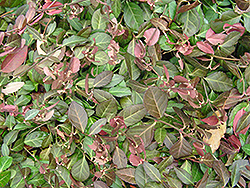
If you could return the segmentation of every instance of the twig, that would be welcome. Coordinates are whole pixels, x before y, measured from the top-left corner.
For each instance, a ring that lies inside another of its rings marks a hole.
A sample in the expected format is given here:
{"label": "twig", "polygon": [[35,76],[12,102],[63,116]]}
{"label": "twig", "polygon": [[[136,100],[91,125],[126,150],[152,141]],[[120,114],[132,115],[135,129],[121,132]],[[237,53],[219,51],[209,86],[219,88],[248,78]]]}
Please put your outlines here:
{"label": "twig", "polygon": [[17,165],[19,169],[21,174],[22,174],[25,184],[26,187],[28,188],[29,186],[22,171],[21,170],[20,166],[19,165],[18,163]]}
{"label": "twig", "polygon": [[87,1],[85,0],[79,0],[74,2],[63,4],[65,5],[54,6],[56,7],[51,7],[43,9],[37,10],[37,12],[43,12],[44,11],[56,9],[66,7],[64,6],[68,6],[80,3],[80,2]]}
{"label": "twig", "polygon": [[223,57],[215,55],[212,55],[210,56],[218,59],[220,59],[232,61],[240,61],[240,59],[232,58]]}
{"label": "twig", "polygon": [[206,145],[210,145],[206,143],[193,137],[186,133],[182,130],[164,121],[160,120],[154,119],[154,121],[163,123],[163,124],[167,125],[176,130],[180,133],[181,133],[185,136],[188,137],[193,140],[197,142],[199,142]]}

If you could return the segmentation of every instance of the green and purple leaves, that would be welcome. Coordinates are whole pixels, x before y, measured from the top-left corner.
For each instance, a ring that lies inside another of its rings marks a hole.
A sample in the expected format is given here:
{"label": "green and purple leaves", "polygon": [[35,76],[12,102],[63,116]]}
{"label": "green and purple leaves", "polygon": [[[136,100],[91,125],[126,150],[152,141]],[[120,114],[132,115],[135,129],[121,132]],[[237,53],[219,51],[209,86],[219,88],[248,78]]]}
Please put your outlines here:
{"label": "green and purple leaves", "polygon": [[143,100],[144,106],[150,115],[151,115],[158,119],[162,117],[167,107],[168,98],[167,93],[166,93],[159,88],[157,87],[151,87],[145,92]]}
{"label": "green and purple leaves", "polygon": [[87,125],[88,120],[88,116],[85,110],[81,105],[74,101],[70,104],[70,105],[69,109],[68,114],[69,119],[73,126],[83,133]]}

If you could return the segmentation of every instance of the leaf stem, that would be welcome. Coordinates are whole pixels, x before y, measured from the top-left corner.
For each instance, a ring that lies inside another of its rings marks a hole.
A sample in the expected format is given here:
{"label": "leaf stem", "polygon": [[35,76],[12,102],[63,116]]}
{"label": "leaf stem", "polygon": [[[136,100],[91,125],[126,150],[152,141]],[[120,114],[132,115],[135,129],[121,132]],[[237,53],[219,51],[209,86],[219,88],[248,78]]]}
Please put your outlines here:
{"label": "leaf stem", "polygon": [[163,124],[167,125],[176,130],[180,133],[181,133],[185,136],[188,137],[193,140],[197,142],[199,142],[206,145],[210,145],[206,143],[193,137],[186,133],[182,130],[164,121],[160,120],[154,119],[154,121],[163,123]]}
{"label": "leaf stem", "polygon": [[240,61],[240,59],[232,58],[223,57],[215,55],[211,55],[211,57],[213,57],[219,59],[233,61]]}

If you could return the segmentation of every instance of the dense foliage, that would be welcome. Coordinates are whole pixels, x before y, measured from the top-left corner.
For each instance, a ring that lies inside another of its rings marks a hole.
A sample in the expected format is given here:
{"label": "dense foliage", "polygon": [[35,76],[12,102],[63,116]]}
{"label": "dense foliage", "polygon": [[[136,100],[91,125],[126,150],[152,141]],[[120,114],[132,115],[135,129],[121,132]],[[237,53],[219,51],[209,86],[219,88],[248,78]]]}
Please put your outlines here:
{"label": "dense foliage", "polygon": [[146,188],[217,187],[250,187],[250,136],[249,132],[250,116],[250,52],[250,14],[249,1],[214,0],[186,1],[164,0],[60,0],[56,1],[22,0],[0,0],[0,59],[1,63],[0,86],[1,91],[0,100],[0,187],[20,188],[25,187],[76,187],[113,188],[132,187]]}

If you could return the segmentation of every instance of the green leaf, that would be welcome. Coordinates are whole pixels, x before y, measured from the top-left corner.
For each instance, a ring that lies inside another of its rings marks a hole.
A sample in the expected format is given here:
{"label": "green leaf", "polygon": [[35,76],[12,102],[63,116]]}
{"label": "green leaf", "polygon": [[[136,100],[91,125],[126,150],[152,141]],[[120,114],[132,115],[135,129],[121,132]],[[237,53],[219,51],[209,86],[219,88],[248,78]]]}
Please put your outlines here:
{"label": "green leaf", "polygon": [[104,86],[106,88],[111,88],[119,84],[120,83],[124,80],[124,76],[118,74],[114,74],[111,81],[108,85]]}
{"label": "green leaf", "polygon": [[221,16],[220,21],[224,22],[223,24],[223,26],[225,22],[226,23],[231,24],[231,25],[239,22],[241,18],[241,14],[238,14],[236,13],[232,10],[227,10],[229,11],[222,12]]}
{"label": "green leaf", "polygon": [[174,169],[176,173],[178,178],[184,183],[188,185],[191,185],[189,184],[193,185],[192,178],[192,176],[185,170],[181,168],[175,167],[174,168]]}
{"label": "green leaf", "polygon": [[98,50],[106,50],[108,46],[110,43],[111,39],[110,35],[109,35],[105,33],[98,32],[93,34],[89,37],[90,41],[95,41],[92,39],[96,39],[95,40],[96,43],[95,43],[98,48]]}
{"label": "green leaf", "polygon": [[144,188],[164,188],[162,184],[154,182],[150,182],[146,183],[146,184]]}
{"label": "green leaf", "polygon": [[166,93],[157,87],[151,87],[145,92],[144,96],[143,101],[145,107],[149,114],[159,119],[160,118],[162,117],[167,107],[168,98],[167,93]]}
{"label": "green leaf", "polygon": [[0,173],[0,187],[4,187],[9,181],[11,176],[11,171],[4,171]]}
{"label": "green leaf", "polygon": [[154,137],[156,141],[158,144],[163,143],[164,139],[165,139],[166,135],[167,132],[165,128],[159,128],[157,129],[156,129]]}
{"label": "green leaf", "polygon": [[141,8],[136,4],[132,2],[127,2],[126,0],[126,3],[124,7],[124,20],[127,25],[133,30],[138,31],[139,27],[143,22],[143,14],[144,14]]}
{"label": "green leaf", "polygon": [[30,120],[37,116],[37,114],[41,111],[37,109],[32,109],[30,110],[29,111],[25,113],[25,120]]}
{"label": "green leaf", "polygon": [[136,80],[140,75],[140,70],[136,65],[134,62],[135,58],[135,57],[128,53],[127,53],[124,55],[126,64],[131,80]]}
{"label": "green leaf", "polygon": [[70,121],[74,127],[75,127],[83,133],[84,133],[85,128],[87,125],[88,120],[88,116],[85,110],[81,105],[74,101],[73,100],[69,108],[68,115]]}
{"label": "green leaf", "polygon": [[105,117],[107,118],[116,114],[117,112],[117,104],[115,100],[114,99],[110,99],[110,100],[105,101],[97,105],[96,111],[96,115],[100,117]]}
{"label": "green leaf", "polygon": [[11,131],[7,134],[4,136],[3,142],[7,145],[9,145],[13,143],[17,138],[19,131],[17,130],[13,130]]}
{"label": "green leaf", "polygon": [[34,184],[33,185],[38,187],[39,186],[45,183],[46,182],[43,174],[38,174],[26,183],[30,184]]}
{"label": "green leaf", "polygon": [[56,27],[56,22],[52,22],[54,23],[50,23],[46,30],[46,35],[49,36],[55,31]]}
{"label": "green leaf", "polygon": [[182,188],[182,184],[178,179],[174,178],[170,177],[172,176],[168,176],[166,177],[168,185],[172,188]]}
{"label": "green leaf", "polygon": [[19,138],[15,143],[12,149],[10,150],[18,152],[22,150],[24,146],[24,142],[23,138]]}
{"label": "green leaf", "polygon": [[109,59],[109,57],[107,53],[103,51],[97,51],[95,55],[95,61],[91,62],[95,65],[104,65],[108,63]]}
{"label": "green leaf", "polygon": [[4,157],[0,157],[0,172],[2,172],[11,166],[13,158],[8,156],[2,156]]}
{"label": "green leaf", "polygon": [[8,156],[10,153],[9,148],[7,144],[3,143],[1,147],[1,152],[3,156]]}
{"label": "green leaf", "polygon": [[142,164],[138,166],[135,171],[135,179],[137,184],[140,188],[144,188],[146,183],[148,182],[148,178],[149,178],[144,169]]}
{"label": "green leaf", "polygon": [[106,28],[107,22],[108,24],[108,19],[101,13],[101,9],[97,9],[92,16],[91,23],[92,27],[94,30],[98,29],[105,30]]}
{"label": "green leaf", "polygon": [[85,156],[83,158],[76,162],[73,166],[71,170],[71,173],[74,178],[79,181],[83,181],[87,179],[89,176],[90,175],[88,163],[87,162]]}
{"label": "green leaf", "polygon": [[111,87],[113,88],[109,89],[109,93],[110,93],[115,96],[118,97],[122,97],[131,95],[131,91],[130,88],[126,87],[117,86],[115,87]]}
{"label": "green leaf", "polygon": [[42,148],[45,148],[49,146],[53,140],[53,138],[51,134],[50,134],[46,136],[42,143]]}
{"label": "green leaf", "polygon": [[250,12],[247,12],[243,14],[244,26],[249,33],[250,31]]}
{"label": "green leaf", "polygon": [[126,132],[128,136],[129,136],[135,140],[135,143],[139,145],[141,142],[139,138],[134,136],[137,135],[143,140],[145,148],[146,147],[151,143],[151,142],[153,138],[154,130],[155,123],[154,123],[150,125],[140,125],[129,128],[127,132]]}
{"label": "green leaf", "polygon": [[148,176],[154,181],[159,182],[161,182],[161,175],[158,169],[151,164],[146,161],[143,162],[143,167]]}
{"label": "green leaf", "polygon": [[82,37],[73,35],[73,36],[70,37],[63,40],[62,47],[65,46],[70,46],[78,44],[83,44],[87,42],[87,39]]}
{"label": "green leaf", "polygon": [[227,77],[227,75],[225,73],[221,72],[216,72],[212,74],[211,74],[204,79],[208,82],[208,83],[211,88],[216,91],[221,92],[227,91],[231,89],[232,89],[233,85],[233,83],[231,79]]}
{"label": "green leaf", "polygon": [[122,8],[121,3],[121,1],[119,0],[114,0],[111,6],[111,10],[112,10],[115,17],[118,18],[121,12],[121,6]]}
{"label": "green leaf", "polygon": [[182,13],[181,13],[179,18],[178,19],[180,22],[184,24],[183,29],[183,33],[187,35],[188,37],[192,36],[196,33],[198,32],[200,25],[200,19],[201,19],[196,9],[192,9]]}
{"label": "green leaf", "polygon": [[234,165],[232,170],[231,173],[231,179],[232,187],[236,186],[241,176],[240,171],[240,169],[238,163],[234,163],[236,164]]}
{"label": "green leaf", "polygon": [[94,98],[100,103],[110,99],[114,99],[114,97],[109,93],[103,90],[98,89],[94,89],[93,95],[94,93]]}
{"label": "green leaf", "polygon": [[199,165],[200,164],[194,163],[192,165],[192,174],[193,180],[192,178],[193,182],[198,182],[201,178],[202,180],[203,174],[203,173],[200,168]]}
{"label": "green leaf", "polygon": [[79,31],[84,28],[83,27],[83,26],[80,22],[78,18],[76,18],[70,19],[68,16],[67,20],[69,23],[75,30]]}
{"label": "green leaf", "polygon": [[29,134],[25,137],[24,144],[25,144],[32,147],[41,147],[43,141],[46,137],[48,134],[48,133],[41,131],[35,131]]}
{"label": "green leaf", "polygon": [[42,41],[42,39],[39,32],[35,29],[27,25],[26,27],[27,27],[28,32],[32,35],[34,39]]}
{"label": "green leaf", "polygon": [[22,95],[18,98],[17,99],[14,104],[18,106],[22,106],[26,105],[30,102],[31,98],[31,96],[27,95]]}
{"label": "green leaf", "polygon": [[245,128],[249,126],[250,122],[250,111],[245,113],[240,117],[240,118],[237,123],[235,133],[236,131],[236,133],[241,131],[245,129]]}
{"label": "green leaf", "polygon": [[160,172],[164,171],[167,167],[173,163],[174,159],[172,155],[170,155],[170,156],[166,158],[159,163],[157,167],[159,169],[159,173]]}
{"label": "green leaf", "polygon": [[244,152],[248,155],[250,155],[250,144],[245,144],[242,148]]}
{"label": "green leaf", "polygon": [[118,116],[122,116],[124,119],[125,124],[128,126],[133,125],[140,121],[146,114],[147,112],[143,105],[141,104],[137,104],[139,105],[135,105],[129,106],[123,109],[118,115]]}
{"label": "green leaf", "polygon": [[70,172],[66,168],[62,166],[58,166],[58,169],[56,169],[56,173],[59,178],[64,181],[64,185],[68,188],[71,188],[71,184],[72,182],[70,176]]}
{"label": "green leaf", "polygon": [[230,47],[236,44],[238,41],[240,37],[241,33],[236,31],[229,33],[225,39],[222,45],[220,46],[225,48]]}
{"label": "green leaf", "polygon": [[106,71],[102,72],[98,75],[96,77],[94,81],[94,87],[102,87],[106,85],[111,82],[113,76],[113,72],[111,71]]}
{"label": "green leaf", "polygon": [[90,128],[89,131],[89,135],[93,135],[97,134],[102,130],[101,127],[102,126],[106,124],[107,123],[107,119],[106,118],[102,118],[100,119],[93,124]]}

